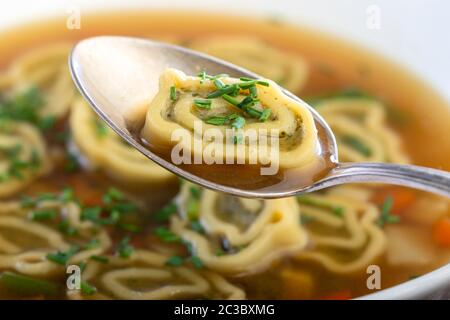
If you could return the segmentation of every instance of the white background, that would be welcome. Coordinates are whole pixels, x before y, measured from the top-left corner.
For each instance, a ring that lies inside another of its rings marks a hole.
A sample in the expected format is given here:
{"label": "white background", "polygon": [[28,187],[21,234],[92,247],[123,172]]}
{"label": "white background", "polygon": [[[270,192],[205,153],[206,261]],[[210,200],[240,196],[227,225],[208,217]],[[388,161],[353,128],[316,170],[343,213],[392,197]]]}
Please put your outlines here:
{"label": "white background", "polygon": [[[450,1],[445,0],[286,0],[146,0],[127,1],[123,0],[15,0],[9,1],[3,0],[0,6],[0,30],[22,22],[47,16],[64,15],[73,7],[79,8],[81,13],[96,10],[128,7],[133,8],[149,7],[154,8],[185,8],[258,15],[285,18],[294,23],[309,25],[350,38],[385,54],[414,70],[433,85],[450,100]],[[378,5],[381,10],[381,30],[371,30],[366,27],[367,8],[372,5]]]}

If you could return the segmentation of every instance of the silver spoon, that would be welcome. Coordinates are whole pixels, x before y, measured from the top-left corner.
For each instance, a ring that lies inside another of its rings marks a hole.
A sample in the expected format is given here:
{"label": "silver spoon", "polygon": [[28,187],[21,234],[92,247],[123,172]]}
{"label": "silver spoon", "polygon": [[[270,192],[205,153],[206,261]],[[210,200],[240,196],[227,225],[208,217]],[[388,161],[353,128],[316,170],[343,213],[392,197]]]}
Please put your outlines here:
{"label": "silver spoon", "polygon": [[[159,75],[168,67],[179,69],[190,75],[206,70],[210,74],[226,73],[234,77],[243,76],[257,78],[256,74],[234,65],[197,52],[173,45],[137,38],[109,36],[103,36],[86,39],[80,42],[73,49],[69,59],[72,76],[79,90],[92,107],[107,124],[131,145],[147,157],[168,170],[188,180],[214,190],[244,197],[269,198],[279,198],[302,194],[341,184],[352,183],[384,183],[400,185],[419,189],[450,197],[450,173],[434,169],[416,166],[379,163],[339,163],[336,141],[332,131],[324,120],[312,107],[308,106],[315,119],[317,125],[323,128],[327,136],[328,145],[322,147],[329,149],[336,166],[325,177],[308,186],[303,185],[286,190],[244,190],[217,184],[194,175],[163,159],[143,146],[128,130],[131,119],[125,120],[125,114],[129,115],[131,109],[151,99],[158,91]],[[297,100],[304,102],[285,89],[285,94]]]}

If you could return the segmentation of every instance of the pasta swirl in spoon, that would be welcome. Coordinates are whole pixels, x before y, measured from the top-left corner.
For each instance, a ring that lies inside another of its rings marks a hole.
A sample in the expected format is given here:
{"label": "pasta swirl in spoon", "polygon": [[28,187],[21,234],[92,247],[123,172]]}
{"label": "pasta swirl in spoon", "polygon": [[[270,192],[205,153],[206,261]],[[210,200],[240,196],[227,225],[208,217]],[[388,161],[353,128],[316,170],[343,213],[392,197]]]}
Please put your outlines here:
{"label": "pasta swirl in spoon", "polygon": [[141,131],[141,137],[151,148],[170,155],[174,164],[203,162],[207,164],[275,164],[282,169],[314,167],[318,160],[318,136],[312,115],[305,105],[286,96],[273,81],[243,78],[237,79],[224,75],[210,76],[203,72],[196,76],[188,76],[179,70],[169,69],[160,76],[160,90],[148,107],[145,123]]}

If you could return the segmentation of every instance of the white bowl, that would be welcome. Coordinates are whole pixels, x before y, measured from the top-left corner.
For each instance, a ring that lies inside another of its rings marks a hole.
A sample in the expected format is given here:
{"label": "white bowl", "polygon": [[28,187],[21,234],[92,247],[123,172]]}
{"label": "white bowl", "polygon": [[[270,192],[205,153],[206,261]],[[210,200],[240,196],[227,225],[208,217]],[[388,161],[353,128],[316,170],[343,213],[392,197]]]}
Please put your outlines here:
{"label": "white bowl", "polygon": [[[450,24],[448,17],[450,10],[450,1],[430,0],[426,1],[420,0],[339,0],[260,0],[256,1],[230,0],[197,0],[188,2],[184,0],[162,0],[158,1],[134,0],[125,1],[121,0],[43,0],[37,1],[15,0],[2,3],[0,13],[0,30],[22,23],[57,15],[68,15],[73,9],[80,10],[81,14],[93,11],[117,9],[160,8],[192,9],[246,14],[287,19],[290,23],[310,26],[332,33],[359,43],[376,51],[407,67],[429,83],[442,95],[450,99],[450,60],[450,41],[447,41]],[[450,264],[405,283],[359,298],[362,299],[393,299],[450,298]],[[380,19],[379,28],[375,27],[370,20],[376,14]]]}

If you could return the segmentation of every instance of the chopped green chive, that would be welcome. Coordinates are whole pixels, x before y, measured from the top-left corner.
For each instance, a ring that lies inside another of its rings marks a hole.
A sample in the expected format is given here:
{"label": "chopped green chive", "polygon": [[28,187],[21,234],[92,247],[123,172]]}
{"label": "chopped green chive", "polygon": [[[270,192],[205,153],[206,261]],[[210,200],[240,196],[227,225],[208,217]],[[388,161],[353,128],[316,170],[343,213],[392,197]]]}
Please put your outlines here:
{"label": "chopped green chive", "polygon": [[134,251],[134,247],[133,246],[129,244],[130,239],[129,237],[125,237],[119,242],[117,250],[118,254],[121,258],[129,258]]}
{"label": "chopped green chive", "polygon": [[29,213],[29,218],[32,220],[38,221],[49,220],[56,218],[57,214],[58,216],[58,211],[55,209],[49,209],[47,210],[41,210],[33,211]]}
{"label": "chopped green chive", "polygon": [[79,250],[79,246],[73,246],[66,251],[59,251],[55,253],[48,253],[46,257],[48,260],[61,265],[66,265],[71,257],[75,255]]}
{"label": "chopped green chive", "polygon": [[77,229],[73,227],[72,227],[67,219],[63,219],[59,224],[58,229],[64,234],[68,236],[73,236],[77,234]]}
{"label": "chopped green chive", "polygon": [[79,164],[77,156],[71,153],[67,153],[67,162],[64,167],[64,170],[69,173],[71,173],[75,172],[80,169],[80,164]]}
{"label": "chopped green chive", "polygon": [[213,80],[215,86],[219,89],[223,88],[224,86],[225,88],[225,85],[221,80],[217,78],[218,79],[214,79],[214,82]]}
{"label": "chopped green chive", "polygon": [[206,122],[207,124],[216,125],[218,126],[227,124],[229,120],[228,117],[220,116],[214,116],[207,119],[206,118]]}
{"label": "chopped green chive", "polygon": [[240,117],[236,117],[231,123],[231,127],[237,130],[243,128],[246,122],[245,118],[238,116]]}
{"label": "chopped green chive", "polygon": [[92,295],[96,293],[97,291],[98,290],[94,287],[90,285],[86,282],[85,281],[81,281],[80,285],[81,293],[85,295]]}
{"label": "chopped green chive", "polygon": [[193,198],[198,200],[199,198],[200,200],[201,194],[201,189],[199,187],[195,186],[192,186],[189,188],[190,194]]}
{"label": "chopped green chive", "polygon": [[103,196],[103,201],[105,204],[109,204],[113,202],[114,201],[120,201],[124,199],[124,195],[122,192],[115,188],[112,187],[107,190],[107,191]]}
{"label": "chopped green chive", "polygon": [[166,265],[170,266],[175,267],[181,266],[184,262],[184,259],[182,257],[174,255],[175,256],[171,256],[166,262]]}
{"label": "chopped green chive", "polygon": [[94,119],[94,124],[97,137],[102,138],[108,135],[108,128],[106,124],[99,119]]}
{"label": "chopped green chive", "polygon": [[267,108],[265,109],[264,109],[260,117],[259,118],[260,121],[264,122],[270,117],[271,113],[271,109]]}
{"label": "chopped green chive", "polygon": [[198,220],[195,220],[190,223],[190,225],[191,229],[199,233],[204,233],[205,231],[202,225]]}
{"label": "chopped green chive", "polygon": [[210,93],[205,97],[209,99],[221,97],[225,94],[229,94],[234,92],[240,88],[236,85],[235,84],[231,85],[227,85],[217,90]]}
{"label": "chopped green chive", "polygon": [[138,209],[136,205],[136,204],[129,202],[119,202],[121,203],[116,203],[109,207],[110,211],[116,211],[122,214],[123,213],[128,213],[136,211]]}
{"label": "chopped green chive", "polygon": [[168,229],[162,226],[155,229],[154,230],[154,234],[161,240],[165,242],[176,242],[180,241],[180,237]]}
{"label": "chopped green chive", "polygon": [[170,89],[170,98],[172,101],[176,101],[177,99],[177,92],[175,86],[171,86]]}
{"label": "chopped green chive", "polygon": [[194,255],[195,256],[191,256],[190,259],[191,263],[193,264],[195,268],[200,269],[204,267],[203,263],[199,257]]}
{"label": "chopped green chive", "polygon": [[343,143],[348,145],[363,155],[367,157],[371,156],[372,152],[370,148],[366,145],[359,139],[353,136],[345,135],[340,139]]}
{"label": "chopped green chive", "polygon": [[231,96],[227,94],[224,94],[222,97],[224,100],[233,105],[236,106],[239,104],[239,101]]}
{"label": "chopped green chive", "polygon": [[89,242],[83,245],[83,248],[87,250],[99,247],[100,245],[100,240],[95,238],[95,239],[90,240]]}
{"label": "chopped green chive", "polygon": [[100,215],[102,211],[102,209],[100,206],[96,206],[94,207],[87,207],[82,209],[81,216],[81,220],[86,220],[91,221],[97,223],[100,219]]}
{"label": "chopped green chive", "polygon": [[108,257],[104,256],[94,255],[90,257],[90,259],[104,264],[108,263],[109,261]]}
{"label": "chopped green chive", "polygon": [[171,216],[177,212],[177,205],[173,202],[171,202],[155,213],[154,214],[153,216],[156,221],[160,222],[168,220],[170,217]]}
{"label": "chopped green chive", "polygon": [[200,77],[200,83],[203,84],[206,79],[207,74],[205,73],[207,72],[203,71],[201,72],[196,76]]}
{"label": "chopped green chive", "polygon": [[313,198],[308,196],[297,196],[297,201],[302,204],[319,207],[324,209],[329,210],[335,215],[341,218],[345,211],[343,207],[337,206],[331,203]]}
{"label": "chopped green chive", "polygon": [[118,226],[122,229],[126,231],[134,233],[138,233],[142,231],[142,229],[137,225],[129,223],[120,223]]}
{"label": "chopped green chive", "polygon": [[211,109],[211,105],[212,101],[208,99],[194,99],[194,103],[196,107],[203,109]]}
{"label": "chopped green chive", "polygon": [[256,86],[251,86],[249,89],[250,96],[254,98],[256,98],[258,94]]}
{"label": "chopped green chive", "polygon": [[64,202],[68,202],[74,199],[74,193],[73,189],[69,188],[64,188],[60,195],[59,194],[59,199]]}
{"label": "chopped green chive", "polygon": [[37,279],[8,271],[5,271],[0,274],[0,286],[11,292],[21,295],[33,296],[34,295],[56,296],[59,291],[58,286],[56,283],[49,281]]}
{"label": "chopped green chive", "polygon": [[305,225],[313,221],[314,221],[314,217],[304,214],[302,214],[300,218],[300,224]]}
{"label": "chopped green chive", "polygon": [[186,209],[187,216],[189,220],[196,220],[198,219],[199,211],[199,201],[193,198],[189,198],[186,205],[187,208]]}
{"label": "chopped green chive", "polygon": [[400,222],[400,216],[392,214],[391,210],[393,206],[393,198],[390,196],[388,196],[383,203],[381,208],[380,217],[378,218],[377,223],[380,227],[384,227],[386,223],[387,224],[394,224]]}

